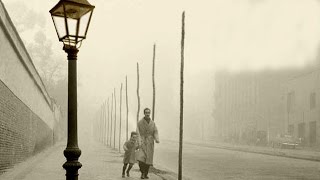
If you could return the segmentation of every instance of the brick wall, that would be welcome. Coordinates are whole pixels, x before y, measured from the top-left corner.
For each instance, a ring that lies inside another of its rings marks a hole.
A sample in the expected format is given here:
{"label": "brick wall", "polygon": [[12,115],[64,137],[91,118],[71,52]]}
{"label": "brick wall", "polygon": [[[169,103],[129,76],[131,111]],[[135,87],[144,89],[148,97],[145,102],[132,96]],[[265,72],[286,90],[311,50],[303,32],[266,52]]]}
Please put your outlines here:
{"label": "brick wall", "polygon": [[11,167],[15,164],[24,160],[28,157],[33,155],[38,152],[42,150],[53,142],[53,136],[52,129],[42,120],[27,106],[17,97],[13,94],[7,86],[0,80],[0,173],[7,169]]}
{"label": "brick wall", "polygon": [[23,42],[20,37],[11,20],[5,8],[0,0],[0,69],[0,79],[18,98],[36,114],[52,129],[54,125],[54,119],[51,99],[34,65],[30,56],[27,51]]}

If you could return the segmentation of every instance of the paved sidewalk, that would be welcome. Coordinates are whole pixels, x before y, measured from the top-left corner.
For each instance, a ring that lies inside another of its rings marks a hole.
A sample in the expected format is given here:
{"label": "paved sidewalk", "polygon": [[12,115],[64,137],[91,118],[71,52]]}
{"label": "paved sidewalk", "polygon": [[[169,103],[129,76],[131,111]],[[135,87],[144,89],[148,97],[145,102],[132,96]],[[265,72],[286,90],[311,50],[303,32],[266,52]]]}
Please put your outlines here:
{"label": "paved sidewalk", "polygon": [[[82,164],[82,168],[79,169],[79,179],[86,180],[121,180],[128,179],[135,180],[140,179],[140,173],[138,170],[138,166],[139,165],[135,164],[130,173],[131,177],[121,178],[122,168],[122,158],[121,154],[117,151],[112,149],[97,142],[86,142],[86,144],[78,143],[82,153],[79,160]],[[66,142],[60,142],[35,156],[30,158],[26,161],[19,164],[2,175],[0,175],[0,180],[61,180],[65,179],[65,171],[62,166],[65,161],[65,157],[63,155],[63,151],[66,146]],[[152,173],[148,173],[151,180],[159,180],[164,179]]]}

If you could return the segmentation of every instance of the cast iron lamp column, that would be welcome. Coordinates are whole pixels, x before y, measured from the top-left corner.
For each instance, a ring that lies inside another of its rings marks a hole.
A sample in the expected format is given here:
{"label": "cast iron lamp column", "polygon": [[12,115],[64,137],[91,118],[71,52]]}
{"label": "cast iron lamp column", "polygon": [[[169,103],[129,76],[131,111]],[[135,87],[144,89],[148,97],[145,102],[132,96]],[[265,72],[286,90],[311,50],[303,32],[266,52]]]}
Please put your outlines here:
{"label": "cast iron lamp column", "polygon": [[67,161],[63,164],[63,168],[66,169],[66,180],[78,180],[78,169],[80,169],[82,165],[78,160],[81,154],[81,151],[78,146],[77,127],[77,54],[79,50],[75,47],[69,47],[65,46],[64,49],[68,56],[68,135],[67,146],[64,152],[64,156],[66,157]]}
{"label": "cast iron lamp column", "polygon": [[81,151],[78,146],[77,127],[77,58],[78,48],[81,46],[82,40],[86,38],[86,36],[94,8],[87,0],[60,0],[50,11],[59,40],[64,43],[63,49],[68,55],[68,133],[67,146],[64,151],[64,155],[67,160],[63,165],[63,167],[66,171],[66,180],[78,180],[78,171],[82,165],[78,160],[81,154]]}

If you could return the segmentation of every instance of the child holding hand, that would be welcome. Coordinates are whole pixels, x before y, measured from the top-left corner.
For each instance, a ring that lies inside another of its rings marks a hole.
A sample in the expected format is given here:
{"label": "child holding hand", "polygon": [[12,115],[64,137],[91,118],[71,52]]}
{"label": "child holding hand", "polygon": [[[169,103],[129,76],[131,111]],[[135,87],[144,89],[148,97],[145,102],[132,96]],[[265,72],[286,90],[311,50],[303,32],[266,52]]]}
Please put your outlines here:
{"label": "child holding hand", "polygon": [[[138,143],[137,141],[138,135],[137,133],[133,131],[131,134],[130,140],[126,141],[123,146],[125,152],[123,160],[123,167],[122,176],[124,179],[125,175],[125,170],[127,169],[126,173],[129,178],[130,176],[130,174],[129,173],[131,169],[136,161],[135,154],[135,150],[138,149]],[[128,170],[127,167],[128,163],[129,165]]]}

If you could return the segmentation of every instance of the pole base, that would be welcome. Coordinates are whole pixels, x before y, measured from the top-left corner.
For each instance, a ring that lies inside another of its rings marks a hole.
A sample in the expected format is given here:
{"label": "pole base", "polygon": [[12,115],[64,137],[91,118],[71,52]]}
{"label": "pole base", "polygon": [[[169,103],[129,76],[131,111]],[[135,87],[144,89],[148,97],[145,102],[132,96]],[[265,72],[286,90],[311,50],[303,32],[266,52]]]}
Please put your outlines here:
{"label": "pole base", "polygon": [[78,148],[66,148],[64,151],[64,156],[65,156],[67,160],[63,165],[62,167],[66,170],[66,179],[69,180],[78,180],[78,175],[79,177],[78,171],[82,166],[82,165],[78,160],[81,154],[81,150]]}

